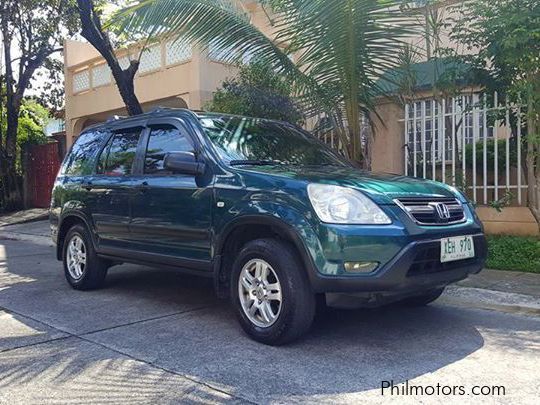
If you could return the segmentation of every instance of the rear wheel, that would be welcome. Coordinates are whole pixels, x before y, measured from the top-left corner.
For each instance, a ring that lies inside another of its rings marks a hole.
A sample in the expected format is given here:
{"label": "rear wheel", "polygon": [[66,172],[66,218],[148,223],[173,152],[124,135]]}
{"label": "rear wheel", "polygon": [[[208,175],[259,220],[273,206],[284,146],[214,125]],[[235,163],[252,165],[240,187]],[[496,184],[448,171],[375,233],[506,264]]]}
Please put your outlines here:
{"label": "rear wheel", "polygon": [[231,296],[241,325],[246,333],[259,342],[271,345],[281,345],[292,341],[303,335],[310,328],[315,312],[315,297],[311,290],[308,279],[295,251],[288,244],[272,239],[261,239],[250,242],[242,249],[233,266],[231,289]]}
{"label": "rear wheel", "polygon": [[87,229],[82,225],[74,225],[68,232],[64,240],[63,253],[63,263],[65,276],[68,282],[74,289],[83,290],[87,290],[99,288],[103,285],[107,272],[108,267],[106,261],[98,257],[94,249],[90,235]]}
{"label": "rear wheel", "polygon": [[436,300],[441,296],[445,289],[444,287],[437,289],[431,290],[423,294],[415,296],[410,297],[402,301],[404,304],[411,306],[425,306],[431,303]]}

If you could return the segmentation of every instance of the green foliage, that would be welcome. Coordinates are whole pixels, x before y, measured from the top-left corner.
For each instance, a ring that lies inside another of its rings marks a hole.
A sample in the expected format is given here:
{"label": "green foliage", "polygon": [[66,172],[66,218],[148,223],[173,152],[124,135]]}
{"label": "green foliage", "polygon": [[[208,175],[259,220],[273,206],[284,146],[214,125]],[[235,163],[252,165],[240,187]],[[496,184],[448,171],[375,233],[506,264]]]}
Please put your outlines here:
{"label": "green foliage", "polygon": [[488,236],[488,258],[486,266],[491,269],[520,271],[536,273],[540,273],[540,239],[536,237],[500,236]]}
{"label": "green foliage", "polygon": [[[39,144],[46,143],[47,139],[44,130],[50,117],[49,110],[44,107],[35,100],[26,98],[28,99],[23,99],[20,111],[17,132],[17,145],[19,148],[26,144]],[[6,130],[7,126],[6,108],[4,104],[1,109],[2,113],[0,120],[1,129],[4,134]],[[5,97],[3,101],[5,104]]]}
{"label": "green foliage", "polygon": [[489,206],[495,209],[499,212],[502,212],[503,208],[510,206],[516,195],[507,189],[502,197],[497,200],[491,201],[489,204]]}
{"label": "green foliage", "polygon": [[[497,163],[499,176],[506,172],[506,160],[507,159],[506,146],[507,141],[504,139],[497,139],[497,150],[498,158]],[[488,139],[486,142],[486,153],[487,169],[489,173],[494,170],[495,160],[495,139]],[[481,174],[484,164],[484,140],[476,141],[476,168]],[[510,140],[509,157],[509,161],[510,167],[517,167],[517,147],[515,138]],[[465,150],[465,155],[466,165],[471,168],[473,167],[473,144],[467,144]]]}
{"label": "green foliage", "polygon": [[[22,100],[19,116],[19,124],[17,128],[17,147],[20,148],[25,144],[41,144],[47,142],[47,138],[45,135],[45,128],[50,118],[49,110],[42,105],[36,99],[26,98]],[[5,104],[7,99],[3,96],[2,101],[0,120],[0,124],[2,133],[6,133],[7,125],[6,107]]]}
{"label": "green foliage", "polygon": [[44,131],[46,125],[50,118],[49,111],[35,100],[27,99],[22,104],[19,118],[19,122],[17,140],[18,145],[21,146],[25,144],[42,144],[47,142],[47,138]]}
{"label": "green foliage", "polygon": [[491,71],[495,83],[490,83],[500,90],[502,85],[506,91],[515,88],[533,79],[526,74],[539,71],[540,39],[540,3],[536,0],[477,0],[464,3],[456,9],[462,13],[452,31],[452,38],[473,49],[477,48],[479,53],[466,56],[480,67]]}
{"label": "green foliage", "polygon": [[255,62],[241,67],[237,77],[228,79],[223,82],[222,86],[214,95],[213,99],[205,108],[210,111],[280,120],[296,124],[302,123],[303,118],[300,106],[293,98],[293,90],[291,84],[267,65],[260,62]]}

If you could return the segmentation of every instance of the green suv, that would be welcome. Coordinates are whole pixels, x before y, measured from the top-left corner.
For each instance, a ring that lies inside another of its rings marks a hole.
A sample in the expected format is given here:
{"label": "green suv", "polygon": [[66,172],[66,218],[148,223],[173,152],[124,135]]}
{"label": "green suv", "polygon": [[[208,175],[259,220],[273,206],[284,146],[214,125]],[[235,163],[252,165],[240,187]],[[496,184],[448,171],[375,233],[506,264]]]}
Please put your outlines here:
{"label": "green suv", "polygon": [[371,306],[397,301],[423,306],[439,297],[445,286],[480,271],[485,263],[486,244],[481,223],[467,199],[455,189],[440,183],[395,175],[375,174],[359,170],[308,133],[297,127],[283,122],[178,109],[158,109],[147,114],[125,119],[116,119],[85,129],[67,155],[54,187],[50,214],[53,240],[57,243],[57,256],[63,263],[66,278],[73,288],[83,290],[101,287],[109,267],[126,262],[168,267],[213,278],[217,295],[231,299],[243,328],[252,338],[267,344],[283,344],[299,337],[307,331],[313,320],[316,308],[330,294],[353,294],[361,303]]}

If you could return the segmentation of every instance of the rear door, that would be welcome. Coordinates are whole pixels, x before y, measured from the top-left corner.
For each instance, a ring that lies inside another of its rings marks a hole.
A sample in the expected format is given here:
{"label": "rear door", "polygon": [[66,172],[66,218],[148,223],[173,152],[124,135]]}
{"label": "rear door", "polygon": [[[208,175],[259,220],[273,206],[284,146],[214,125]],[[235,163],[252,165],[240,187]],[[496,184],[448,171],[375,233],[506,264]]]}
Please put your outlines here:
{"label": "rear door", "polygon": [[211,173],[198,176],[171,173],[164,166],[164,160],[167,154],[173,152],[197,152],[197,145],[187,128],[178,119],[149,122],[143,143],[140,175],[135,180],[136,193],[133,198],[133,208],[131,226],[132,237],[137,251],[146,255],[144,258],[169,264],[204,269],[208,268],[211,256],[210,247],[211,208],[212,200]]}
{"label": "rear door", "polygon": [[134,186],[134,169],[136,165],[136,152],[141,142],[143,127],[131,127],[115,131],[111,135],[109,140],[102,150],[97,163],[96,174],[83,185],[89,196],[87,200],[99,240],[100,252],[108,254],[120,253],[114,249],[129,249],[129,225],[131,212],[130,201]]}

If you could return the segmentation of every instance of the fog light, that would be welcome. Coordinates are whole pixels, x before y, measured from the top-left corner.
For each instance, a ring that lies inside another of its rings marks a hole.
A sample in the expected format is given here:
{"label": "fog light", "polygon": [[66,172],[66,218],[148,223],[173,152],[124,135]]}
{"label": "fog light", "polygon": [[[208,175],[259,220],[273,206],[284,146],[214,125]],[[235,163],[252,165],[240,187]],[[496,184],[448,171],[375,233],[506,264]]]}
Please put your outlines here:
{"label": "fog light", "polygon": [[376,262],[345,262],[344,265],[346,271],[352,273],[370,273],[376,269],[380,263]]}

